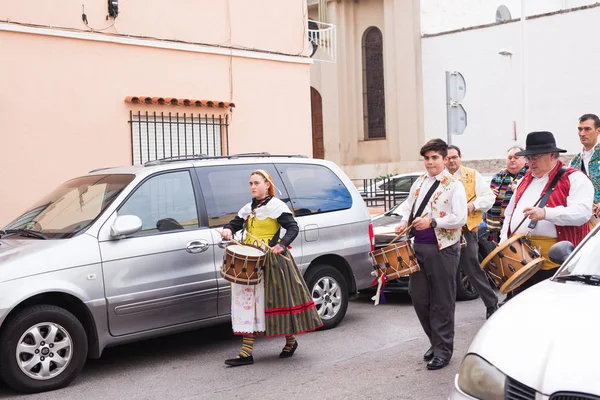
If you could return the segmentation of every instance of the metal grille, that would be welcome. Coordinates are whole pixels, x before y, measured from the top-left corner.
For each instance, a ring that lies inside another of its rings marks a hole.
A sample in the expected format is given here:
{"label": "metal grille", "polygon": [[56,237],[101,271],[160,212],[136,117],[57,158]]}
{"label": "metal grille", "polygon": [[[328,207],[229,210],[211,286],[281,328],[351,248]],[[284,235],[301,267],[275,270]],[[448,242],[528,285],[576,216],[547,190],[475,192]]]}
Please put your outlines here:
{"label": "metal grille", "polygon": [[580,393],[568,392],[558,392],[553,394],[550,398],[550,400],[600,400],[599,396],[592,395]]}
{"label": "metal grille", "polygon": [[384,79],[383,52],[383,40],[382,33],[378,28],[372,27],[365,32],[363,40],[363,101],[366,138],[386,138],[385,119],[385,102]]}
{"label": "metal grille", "polygon": [[505,400],[535,400],[536,392],[535,390],[509,377],[508,377],[506,382],[505,389]]}
{"label": "metal grille", "polygon": [[229,121],[227,115],[211,115],[168,113],[134,113],[130,111],[130,120],[132,151],[132,164],[139,165],[159,159],[197,155],[214,156],[226,155],[229,153],[228,134]]}

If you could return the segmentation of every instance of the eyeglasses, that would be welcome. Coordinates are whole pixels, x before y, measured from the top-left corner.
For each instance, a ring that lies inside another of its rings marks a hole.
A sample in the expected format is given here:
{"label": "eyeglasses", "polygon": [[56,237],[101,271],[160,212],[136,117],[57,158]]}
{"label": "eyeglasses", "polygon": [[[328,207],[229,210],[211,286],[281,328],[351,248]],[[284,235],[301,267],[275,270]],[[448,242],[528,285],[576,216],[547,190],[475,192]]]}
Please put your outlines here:
{"label": "eyeglasses", "polygon": [[459,156],[448,156],[447,158],[450,160],[455,160],[459,159]]}
{"label": "eyeglasses", "polygon": [[540,159],[546,155],[547,154],[538,154],[536,155],[532,155],[526,156],[526,158],[528,161],[532,161],[536,162],[540,160]]}

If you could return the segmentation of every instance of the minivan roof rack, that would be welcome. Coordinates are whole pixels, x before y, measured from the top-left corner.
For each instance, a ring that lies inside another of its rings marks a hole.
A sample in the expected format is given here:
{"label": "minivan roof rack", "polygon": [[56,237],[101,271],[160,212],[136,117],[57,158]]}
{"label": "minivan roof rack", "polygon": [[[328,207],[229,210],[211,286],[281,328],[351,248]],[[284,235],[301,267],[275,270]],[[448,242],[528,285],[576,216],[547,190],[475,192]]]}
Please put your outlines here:
{"label": "minivan roof rack", "polygon": [[256,153],[243,153],[228,155],[219,156],[199,155],[177,156],[159,159],[157,160],[146,162],[143,166],[153,166],[176,162],[184,161],[205,160],[231,159],[244,158],[269,157],[301,158],[308,158],[307,156],[298,154],[271,154],[267,152],[258,152]]}

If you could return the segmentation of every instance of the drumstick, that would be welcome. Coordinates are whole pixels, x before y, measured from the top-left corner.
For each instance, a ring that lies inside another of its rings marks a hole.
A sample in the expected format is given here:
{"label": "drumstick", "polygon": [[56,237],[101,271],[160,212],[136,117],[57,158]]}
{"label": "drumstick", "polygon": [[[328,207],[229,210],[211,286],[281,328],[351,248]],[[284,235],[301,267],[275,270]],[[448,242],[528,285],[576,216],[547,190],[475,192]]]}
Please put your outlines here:
{"label": "drumstick", "polygon": [[[412,223],[406,228],[391,241],[388,244],[388,245],[394,242],[402,236],[410,229],[411,229],[413,225]],[[420,217],[423,218],[427,215],[428,215],[428,212],[426,212]]]}
{"label": "drumstick", "polygon": [[[239,245],[245,246],[246,245],[237,241],[232,237],[230,240],[236,244]],[[258,238],[247,231],[245,232],[260,243],[260,239],[258,239]],[[279,255],[286,260],[291,262],[292,261],[288,258],[280,254]],[[265,243],[265,246],[271,250],[272,252],[272,248]],[[214,229],[218,232],[222,235],[222,231],[218,231],[217,229]]]}
{"label": "drumstick", "polygon": [[[520,227],[525,221],[528,217],[529,216],[525,216],[514,230],[511,236],[515,234]],[[536,207],[542,199],[544,197],[545,193],[542,193],[542,195],[535,203],[532,207]]]}
{"label": "drumstick", "polygon": [[[261,239],[258,238],[250,233],[251,232],[246,231],[247,235],[251,236],[253,238],[259,243],[261,242]],[[288,258],[281,254],[277,254],[286,260],[291,262],[291,259]],[[272,251],[272,247],[271,247],[266,243],[264,243],[265,246],[271,251]]]}

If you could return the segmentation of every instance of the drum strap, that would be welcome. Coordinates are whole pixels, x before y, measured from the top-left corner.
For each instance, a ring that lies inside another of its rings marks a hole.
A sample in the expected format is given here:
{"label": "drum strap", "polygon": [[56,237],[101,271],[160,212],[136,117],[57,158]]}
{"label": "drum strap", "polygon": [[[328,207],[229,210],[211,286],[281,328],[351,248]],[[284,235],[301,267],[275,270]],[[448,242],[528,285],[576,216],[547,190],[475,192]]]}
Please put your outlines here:
{"label": "drum strap", "polygon": [[421,216],[429,200],[439,185],[440,181],[436,179],[436,180],[424,197],[416,213],[413,213],[415,204],[416,204],[417,199],[414,201],[411,209],[411,213],[409,219],[409,224],[410,226],[413,222],[416,216]]}
{"label": "drum strap", "polygon": [[[547,188],[544,194],[537,207],[544,208],[548,201],[550,196],[561,177],[563,176],[567,169],[567,168],[563,166],[559,170]],[[528,228],[533,229],[536,227],[538,221],[534,220],[529,223]]]}

